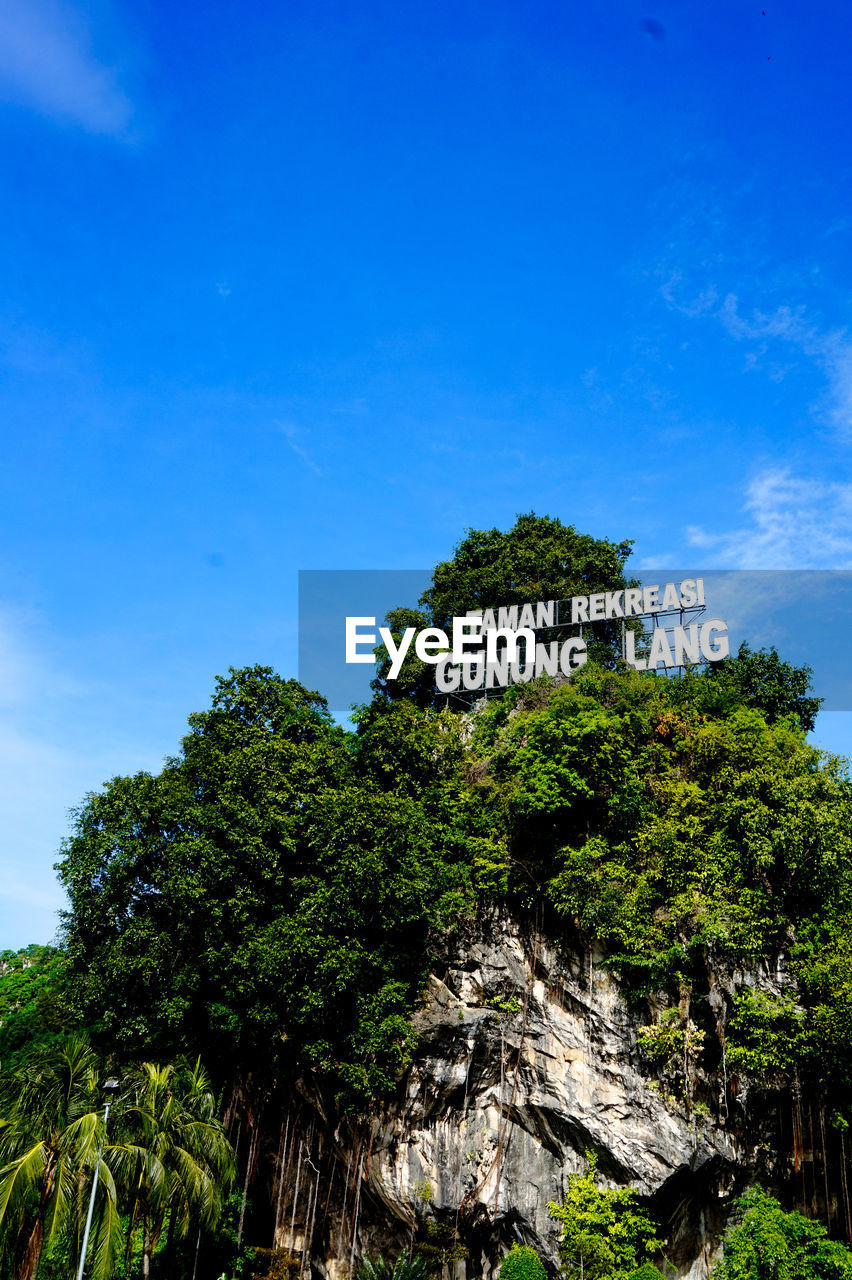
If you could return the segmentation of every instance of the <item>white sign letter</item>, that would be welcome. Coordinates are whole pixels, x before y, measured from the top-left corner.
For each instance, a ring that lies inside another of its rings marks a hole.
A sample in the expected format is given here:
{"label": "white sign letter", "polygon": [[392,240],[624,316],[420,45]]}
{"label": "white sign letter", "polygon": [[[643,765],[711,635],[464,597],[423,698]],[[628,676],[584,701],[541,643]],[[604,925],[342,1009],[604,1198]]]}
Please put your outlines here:
{"label": "white sign letter", "polygon": [[[719,661],[729,656],[730,650],[730,644],[727,632],[727,624],[721,619],[710,619],[701,626],[700,641],[701,652],[707,661]],[[713,632],[720,632],[715,644],[713,642]]]}
{"label": "white sign letter", "polygon": [[637,670],[646,670],[646,660],[636,656],[635,649],[636,634],[634,630],[630,629],[625,631],[625,660],[627,664]]}
{"label": "white sign letter", "polygon": [[479,656],[480,651],[473,648],[481,639],[481,620],[477,618],[454,616],[453,621],[453,634],[452,657],[454,663],[461,664]]}
{"label": "white sign letter", "polygon": [[358,653],[358,646],[362,644],[370,644],[375,648],[378,642],[375,632],[360,633],[358,628],[369,626],[375,627],[376,618],[367,616],[347,616],[345,620],[345,663],[352,663],[373,664],[375,660],[374,653]]}
{"label": "white sign letter", "polygon": [[447,635],[443,630],[435,628],[426,628],[417,633],[415,644],[415,652],[417,657],[426,664],[437,664],[449,648],[449,643]]}
{"label": "white sign letter", "polygon": [[415,633],[415,627],[407,627],[404,632],[399,647],[396,646],[391,631],[385,627],[381,627],[380,632],[382,640],[386,647],[391,658],[391,665],[387,677],[396,680]]}
{"label": "white sign letter", "polygon": [[563,643],[560,653],[560,666],[564,675],[570,675],[573,670],[583,665],[587,659],[587,648],[586,641],[579,637],[572,637]]}
{"label": "white sign letter", "polygon": [[450,665],[450,658],[448,654],[438,660],[436,667],[436,688],[443,693],[451,693],[458,689],[461,677],[461,673],[458,667]]}

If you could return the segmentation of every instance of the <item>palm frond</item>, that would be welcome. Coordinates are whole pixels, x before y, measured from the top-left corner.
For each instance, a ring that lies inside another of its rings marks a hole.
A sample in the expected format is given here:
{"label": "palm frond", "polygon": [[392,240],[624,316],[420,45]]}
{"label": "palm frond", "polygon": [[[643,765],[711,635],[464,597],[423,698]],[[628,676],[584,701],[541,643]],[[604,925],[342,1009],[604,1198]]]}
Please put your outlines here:
{"label": "palm frond", "polygon": [[67,1234],[72,1217],[78,1190],[78,1170],[74,1161],[67,1154],[58,1158],[45,1221],[45,1240],[46,1244]]}
{"label": "palm frond", "polygon": [[48,1160],[48,1150],[44,1142],[38,1142],[26,1152],[0,1170],[0,1226],[4,1222],[7,1212],[15,1212],[24,1207],[27,1197],[40,1187]]}
{"label": "palm frond", "polygon": [[118,1189],[108,1164],[102,1160],[99,1169],[99,1200],[93,1248],[94,1262],[90,1280],[108,1280],[113,1275],[116,1263],[124,1244],[124,1228],[120,1211]]}

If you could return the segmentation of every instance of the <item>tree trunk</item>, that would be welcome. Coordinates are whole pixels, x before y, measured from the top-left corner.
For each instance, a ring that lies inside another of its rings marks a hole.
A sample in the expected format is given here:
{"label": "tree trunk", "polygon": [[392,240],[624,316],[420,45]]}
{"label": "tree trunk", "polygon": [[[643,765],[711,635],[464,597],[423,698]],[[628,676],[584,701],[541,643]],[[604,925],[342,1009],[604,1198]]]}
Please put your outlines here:
{"label": "tree trunk", "polygon": [[137,1223],[136,1214],[138,1193],[135,1189],[129,1211],[125,1247],[125,1269],[129,1269],[132,1257],[133,1249],[133,1237]]}
{"label": "tree trunk", "polygon": [[174,1267],[175,1227],[175,1220],[176,1210],[175,1206],[171,1206],[169,1213],[169,1218],[167,1234],[166,1249],[167,1265],[171,1271]]}
{"label": "tree trunk", "polygon": [[85,1202],[86,1168],[81,1167],[77,1180],[74,1241],[72,1250],[73,1272],[76,1277],[79,1266],[79,1257],[82,1240],[84,1216],[83,1206]]}
{"label": "tree trunk", "polygon": [[255,1125],[249,1146],[239,1219],[237,1238],[237,1249],[241,1247],[249,1181],[252,1170],[253,1159],[258,1135],[258,1129]]}
{"label": "tree trunk", "polygon": [[44,1241],[44,1209],[40,1207],[36,1220],[26,1244],[18,1275],[20,1280],[34,1280],[37,1273]]}
{"label": "tree trunk", "polygon": [[827,1156],[827,1149],[825,1123],[825,1112],[824,1103],[822,1099],[819,1104],[819,1113],[822,1153],[822,1159],[824,1179],[825,1201],[825,1218],[830,1232],[831,1231],[832,1221],[831,1203],[829,1190]]}
{"label": "tree trunk", "polygon": [[199,1225],[197,1236],[192,1274],[192,1280],[196,1280],[199,1256],[201,1236],[201,1228]]}
{"label": "tree trunk", "polygon": [[143,1240],[142,1273],[143,1280],[149,1280],[153,1249],[150,1214],[146,1208],[143,1217]]}
{"label": "tree trunk", "polygon": [[840,1134],[841,1142],[841,1186],[843,1195],[844,1215],[844,1224],[848,1240],[852,1245],[852,1212],[850,1212],[850,1203],[846,1164],[846,1152],[845,1135],[842,1129]]}
{"label": "tree trunk", "polygon": [[35,1280],[39,1265],[44,1242],[44,1227],[47,1208],[53,1188],[57,1159],[55,1153],[51,1152],[46,1163],[36,1219],[26,1243],[18,1274],[19,1280]]}

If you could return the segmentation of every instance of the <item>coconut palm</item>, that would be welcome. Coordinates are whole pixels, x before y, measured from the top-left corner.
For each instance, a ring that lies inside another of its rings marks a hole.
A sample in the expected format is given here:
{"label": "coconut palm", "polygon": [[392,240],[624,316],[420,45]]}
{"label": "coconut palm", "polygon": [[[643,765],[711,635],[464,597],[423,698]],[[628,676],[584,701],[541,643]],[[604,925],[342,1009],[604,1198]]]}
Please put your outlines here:
{"label": "coconut palm", "polygon": [[361,1260],[356,1275],[358,1280],[428,1280],[434,1270],[434,1261],[421,1254],[400,1254],[393,1265],[381,1255],[376,1258],[365,1257]]}
{"label": "coconut palm", "polygon": [[234,1153],[216,1116],[215,1097],[199,1060],[193,1067],[185,1063],[171,1065],[143,1064],[130,1078],[130,1097],[122,1115],[122,1139],[109,1145],[104,1155],[117,1181],[126,1190],[131,1232],[141,1223],[143,1240],[142,1276],[148,1280],[153,1254],[168,1217],[169,1237],[185,1235],[191,1222],[206,1229],[215,1225],[221,1215],[224,1197],[234,1177]]}
{"label": "coconut palm", "polygon": [[[44,1248],[56,1240],[72,1240],[78,1233],[82,1204],[105,1137],[98,1090],[98,1062],[84,1038],[72,1035],[44,1045],[36,1045],[15,1070],[0,1078],[0,1249],[15,1280],[33,1280]],[[99,1224],[94,1243],[94,1275],[108,1276],[120,1237],[115,1185],[110,1169],[100,1162]]]}

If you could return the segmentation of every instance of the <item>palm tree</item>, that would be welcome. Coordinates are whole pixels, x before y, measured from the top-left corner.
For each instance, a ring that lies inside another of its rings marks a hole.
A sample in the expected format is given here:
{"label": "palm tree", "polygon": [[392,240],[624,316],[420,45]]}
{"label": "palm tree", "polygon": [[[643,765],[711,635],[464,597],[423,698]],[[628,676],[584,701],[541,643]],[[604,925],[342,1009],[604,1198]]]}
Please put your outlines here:
{"label": "palm tree", "polygon": [[434,1270],[434,1263],[427,1257],[421,1254],[401,1254],[392,1265],[381,1255],[376,1258],[365,1257],[361,1260],[356,1274],[358,1280],[428,1280]]}
{"label": "palm tree", "polygon": [[192,1066],[182,1062],[175,1065],[143,1064],[131,1077],[132,1096],[123,1112],[123,1141],[111,1143],[104,1155],[117,1180],[127,1191],[130,1218],[129,1233],[141,1222],[143,1239],[142,1276],[148,1280],[153,1254],[168,1216],[170,1237],[186,1234],[191,1221],[206,1229],[215,1225],[221,1214],[224,1196],[234,1177],[234,1153],[217,1118],[215,1097],[199,1060]]}
{"label": "palm tree", "polygon": [[[84,1196],[89,1175],[98,1159],[104,1136],[98,1089],[98,1062],[85,1038],[73,1035],[33,1048],[13,1071],[0,1078],[0,1245],[14,1280],[34,1280],[44,1247],[55,1240],[70,1239]],[[99,1229],[95,1239],[95,1275],[109,1275],[120,1225],[117,1209],[115,1184],[110,1171],[101,1161]]]}

